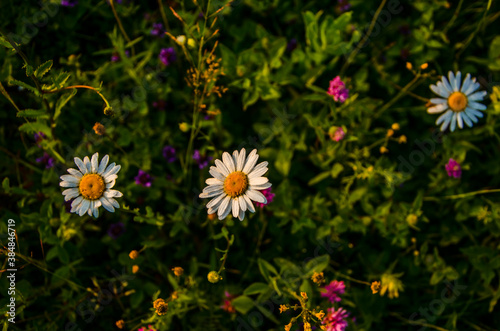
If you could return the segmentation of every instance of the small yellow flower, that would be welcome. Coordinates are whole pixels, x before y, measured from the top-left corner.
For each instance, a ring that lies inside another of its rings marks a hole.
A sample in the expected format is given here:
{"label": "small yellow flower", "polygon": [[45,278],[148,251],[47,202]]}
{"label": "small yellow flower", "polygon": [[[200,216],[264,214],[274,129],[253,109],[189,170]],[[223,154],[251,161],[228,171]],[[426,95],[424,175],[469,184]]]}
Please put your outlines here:
{"label": "small yellow flower", "polygon": [[312,331],[311,324],[308,322],[304,322],[304,331]]}
{"label": "small yellow flower", "polygon": [[420,251],[416,250],[413,252],[414,256],[419,256],[419,252]]}
{"label": "small yellow flower", "polygon": [[379,292],[381,286],[381,282],[379,281],[374,281],[373,283],[372,281],[371,287],[372,293],[375,294]]}
{"label": "small yellow flower", "polygon": [[156,308],[156,313],[160,316],[165,315],[167,313],[168,309],[168,303],[164,302],[162,302],[158,304]]}
{"label": "small yellow flower", "polygon": [[284,305],[280,305],[280,306],[279,310],[281,314],[283,312],[287,310],[289,310],[287,309],[289,308]]}
{"label": "small yellow flower", "polygon": [[135,259],[139,256],[139,255],[138,251],[134,250],[132,250],[129,254],[130,259],[134,260]]}
{"label": "small yellow flower", "polygon": [[93,127],[93,129],[97,135],[105,135],[106,133],[106,128],[100,123],[98,122],[97,121]]}
{"label": "small yellow flower", "polygon": [[171,295],[172,300],[176,300],[178,297],[178,292],[176,291],[174,291]]}
{"label": "small yellow flower", "polygon": [[320,320],[322,320],[325,315],[325,314],[322,309],[320,312],[315,314],[316,317]]}
{"label": "small yellow flower", "polygon": [[132,268],[132,273],[134,274],[138,272],[139,270],[139,266],[137,265],[133,265]]}
{"label": "small yellow flower", "polygon": [[187,42],[189,48],[192,48],[196,47],[196,43],[194,39],[193,38],[189,38]]}
{"label": "small yellow flower", "polygon": [[179,124],[179,129],[183,132],[187,132],[189,129],[189,124],[185,122],[183,122]]}
{"label": "small yellow flower", "polygon": [[120,329],[124,329],[122,328],[126,325],[125,324],[124,320],[118,320],[117,322],[116,320],[116,326]]}
{"label": "small yellow flower", "polygon": [[285,331],[290,331],[291,327],[292,327],[292,323],[290,323],[285,326]]}
{"label": "small yellow flower", "polygon": [[321,285],[323,284],[325,280],[324,278],[324,274],[325,273],[321,272],[320,273],[314,272],[311,278],[311,280],[315,283],[319,285]]}
{"label": "small yellow flower", "polygon": [[165,303],[164,299],[159,298],[157,299],[153,302],[153,308],[156,309],[157,309],[157,308],[160,304]]}
{"label": "small yellow flower", "polygon": [[308,299],[307,293],[306,292],[302,292],[300,293],[302,298],[306,300]]}
{"label": "small yellow flower", "polygon": [[411,63],[409,62],[406,63],[406,67],[408,70],[412,70],[412,68],[413,68]]}
{"label": "small yellow flower", "polygon": [[406,143],[407,141],[407,137],[405,135],[401,135],[403,136],[400,136],[398,141],[401,145],[401,143]]}
{"label": "small yellow flower", "polygon": [[325,325],[321,325],[320,328],[322,330],[326,330],[326,326]]}
{"label": "small yellow flower", "polygon": [[406,219],[407,223],[410,225],[415,225],[417,223],[418,217],[417,215],[413,214],[409,214]]}
{"label": "small yellow flower", "polygon": [[387,132],[386,136],[389,137],[393,136],[394,134],[394,130],[393,129],[389,129]]}
{"label": "small yellow flower", "polygon": [[212,283],[217,283],[221,278],[217,271],[210,271],[207,276],[208,281]]}
{"label": "small yellow flower", "polygon": [[383,147],[380,147],[380,153],[383,154],[388,153],[389,151],[385,146],[381,146]]}
{"label": "small yellow flower", "polygon": [[366,170],[368,171],[366,172],[371,172],[375,169],[374,168],[373,166],[369,166]]}
{"label": "small yellow flower", "polygon": [[411,241],[414,245],[415,244],[417,240],[414,236],[413,238],[412,236]]}
{"label": "small yellow flower", "polygon": [[428,63],[425,63],[423,64],[419,67],[423,70],[427,69],[428,67]]}
{"label": "small yellow flower", "polygon": [[393,123],[391,127],[392,129],[396,131],[400,129],[400,125],[397,123]]}
{"label": "small yellow flower", "polygon": [[184,271],[182,267],[174,267],[173,269],[172,267],[173,273],[174,271],[175,276],[179,277],[180,276],[184,273]]}
{"label": "small yellow flower", "polygon": [[212,221],[216,220],[217,214],[218,213],[214,213],[212,214],[208,214],[208,218],[211,222]]}
{"label": "small yellow flower", "polygon": [[184,45],[186,42],[186,36],[184,35],[181,35],[177,36],[176,40],[179,45]]}
{"label": "small yellow flower", "polygon": [[399,291],[404,289],[403,288],[403,283],[397,278],[401,275],[387,274],[383,274],[381,278],[381,284],[380,295],[383,296],[387,291],[388,293],[388,297],[391,299],[400,297],[399,296]]}

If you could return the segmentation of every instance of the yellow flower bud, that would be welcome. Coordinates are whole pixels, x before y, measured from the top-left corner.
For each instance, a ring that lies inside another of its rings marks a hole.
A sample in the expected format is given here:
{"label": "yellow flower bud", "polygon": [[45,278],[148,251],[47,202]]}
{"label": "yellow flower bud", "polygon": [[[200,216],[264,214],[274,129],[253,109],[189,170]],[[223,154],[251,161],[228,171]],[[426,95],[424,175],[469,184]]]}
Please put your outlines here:
{"label": "yellow flower bud", "polygon": [[217,271],[210,271],[207,276],[208,281],[212,283],[217,283],[221,278]]}
{"label": "yellow flower bud", "polygon": [[139,255],[138,251],[134,250],[132,250],[129,254],[130,259],[134,260],[135,259],[139,256]]}

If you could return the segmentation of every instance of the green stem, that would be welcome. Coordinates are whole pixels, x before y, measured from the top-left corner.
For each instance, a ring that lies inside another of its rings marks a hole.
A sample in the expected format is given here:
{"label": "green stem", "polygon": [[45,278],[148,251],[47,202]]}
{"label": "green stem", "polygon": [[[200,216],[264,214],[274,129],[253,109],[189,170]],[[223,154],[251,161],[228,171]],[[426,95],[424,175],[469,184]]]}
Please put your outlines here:
{"label": "green stem", "polygon": [[500,192],[500,189],[494,189],[490,190],[484,189],[486,190],[482,190],[471,192],[460,194],[446,196],[440,197],[424,197],[423,199],[426,201],[439,201],[442,199],[459,199],[471,196],[473,196],[481,194],[496,193]]}
{"label": "green stem", "polygon": [[170,30],[166,15],[162,1],[163,0],[158,0],[158,4],[159,4],[160,11],[164,24],[165,24],[165,28],[167,31]]}
{"label": "green stem", "polygon": [[418,72],[415,76],[413,80],[408,83],[407,85],[402,88],[396,96],[382,107],[378,112],[374,114],[373,118],[377,118],[384,112],[394,104],[402,97],[406,94],[410,87],[416,83],[421,76],[420,72]]}
{"label": "green stem", "polygon": [[[128,43],[131,43],[131,40],[124,29],[121,21],[118,15],[114,6],[114,0],[110,0],[109,2],[116,20],[118,24],[120,30],[123,36],[124,36]],[[132,55],[134,58],[135,54],[135,49],[133,45],[131,46],[132,50]]]}
{"label": "green stem", "polygon": [[0,91],[11,103],[16,109],[19,113],[20,110],[13,100],[12,99],[8,93],[5,89],[1,82],[0,83]]}
{"label": "green stem", "polygon": [[359,42],[354,51],[350,54],[348,58],[342,67],[340,71],[340,76],[342,76],[345,71],[358,53],[364,45],[372,31],[381,12],[387,1],[388,0],[383,0],[375,13],[368,30],[361,41]]}
{"label": "green stem", "polygon": [[82,85],[72,85],[74,86],[70,86],[59,89],[53,90],[42,90],[41,92],[44,94],[56,93],[64,90],[75,89],[88,89],[92,90],[100,96],[105,103],[107,108],[112,108],[111,106],[105,97],[96,89],[90,86]]}

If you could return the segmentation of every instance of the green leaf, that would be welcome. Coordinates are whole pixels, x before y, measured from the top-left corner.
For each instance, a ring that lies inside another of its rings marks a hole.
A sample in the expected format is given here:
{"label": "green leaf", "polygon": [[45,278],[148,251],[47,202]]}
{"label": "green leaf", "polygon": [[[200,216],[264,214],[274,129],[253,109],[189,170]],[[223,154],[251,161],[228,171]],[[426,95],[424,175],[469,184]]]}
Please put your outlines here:
{"label": "green leaf", "polygon": [[44,76],[47,72],[49,72],[53,64],[53,62],[52,60],[48,60],[48,61],[40,65],[35,71],[35,77],[40,78]]}
{"label": "green leaf", "polygon": [[131,308],[134,309],[139,307],[142,302],[144,298],[144,292],[141,290],[137,290],[136,292],[130,295],[130,300]]}
{"label": "green leaf", "polygon": [[261,273],[266,280],[267,281],[269,282],[270,277],[270,273],[275,273],[273,274],[278,275],[278,273],[274,267],[268,262],[260,258],[258,260],[258,266]]}
{"label": "green leaf", "polygon": [[312,276],[314,272],[318,273],[323,271],[327,268],[330,261],[330,259],[329,255],[325,254],[317,257],[307,262],[304,268],[305,276],[308,277]]}
{"label": "green leaf", "polygon": [[14,47],[2,36],[0,36],[0,45],[4,46],[5,47],[10,49],[14,49]]}
{"label": "green leaf", "polygon": [[8,84],[20,86],[27,89],[31,91],[37,95],[39,95],[38,91],[36,88],[21,81],[15,80],[16,79],[11,79]]}
{"label": "green leaf", "polygon": [[30,65],[25,64],[25,65],[22,67],[26,69],[26,76],[28,77],[32,75],[34,70],[32,66]]}
{"label": "green leaf", "polygon": [[57,251],[59,259],[63,264],[68,264],[70,261],[69,256],[65,249],[63,247],[59,246]]}
{"label": "green leaf", "polygon": [[257,102],[257,101],[259,98],[259,90],[256,88],[255,88],[250,91],[251,90],[246,90],[243,94],[242,98],[243,106],[243,110],[245,110],[249,107],[248,106],[252,105]]}
{"label": "green leaf", "polygon": [[247,314],[248,311],[254,307],[254,303],[252,299],[244,295],[243,295],[236,298],[232,301],[232,304],[236,310],[243,314]]}
{"label": "green leaf", "polygon": [[331,171],[331,175],[333,178],[337,178],[338,176],[344,169],[343,165],[339,163],[335,163]]}
{"label": "green leaf", "polygon": [[61,113],[62,108],[68,103],[71,98],[76,95],[77,91],[76,87],[75,89],[72,89],[71,93],[66,93],[62,95],[59,99],[56,104],[54,116],[54,120],[56,120],[59,116]]}
{"label": "green leaf", "polygon": [[39,122],[30,122],[22,124],[19,128],[19,131],[29,133],[35,133],[42,132],[47,135],[51,135],[51,133],[50,129],[46,124]]}
{"label": "green leaf", "polygon": [[326,171],[319,174],[313,178],[308,182],[308,185],[311,186],[322,181],[327,178],[330,177],[330,171]]}
{"label": "green leaf", "polygon": [[2,186],[6,193],[8,193],[10,190],[10,181],[8,177],[5,177],[3,181],[2,182]]}
{"label": "green leaf", "polygon": [[26,109],[18,112],[16,114],[17,117],[21,117],[38,118],[36,117],[45,118],[49,118],[49,115],[44,110]]}
{"label": "green leaf", "polygon": [[250,295],[262,293],[268,290],[269,289],[269,285],[265,283],[258,282],[252,284],[244,290],[243,294],[248,295]]}

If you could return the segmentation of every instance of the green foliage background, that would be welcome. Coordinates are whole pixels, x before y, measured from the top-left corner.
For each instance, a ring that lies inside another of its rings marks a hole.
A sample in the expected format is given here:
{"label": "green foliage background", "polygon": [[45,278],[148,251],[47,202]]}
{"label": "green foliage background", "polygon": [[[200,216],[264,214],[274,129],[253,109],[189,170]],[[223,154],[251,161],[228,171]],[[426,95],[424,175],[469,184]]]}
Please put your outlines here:
{"label": "green foliage background", "polygon": [[[310,279],[313,271],[323,271],[327,280],[345,280],[347,290],[340,304],[356,318],[347,330],[419,330],[412,322],[422,318],[430,330],[497,330],[500,325],[497,302],[500,297],[500,199],[497,190],[500,184],[498,118],[500,111],[498,81],[500,66],[499,5],[492,1],[387,1],[377,21],[373,20],[380,2],[351,1],[352,9],[342,14],[333,1],[242,0],[201,2],[166,1],[130,1],[114,5],[131,43],[122,34],[108,2],[80,0],[72,9],[50,0],[26,4],[8,0],[0,3],[0,81],[5,91],[0,99],[1,135],[1,232],[6,234],[9,217],[17,221],[17,324],[2,321],[4,330],[113,330],[116,321],[124,319],[128,330],[151,324],[160,330],[282,330],[294,314],[277,312],[280,304],[297,302],[289,292],[307,291],[310,307],[330,307]],[[230,217],[224,221],[208,221],[204,202],[198,197],[209,171],[192,165],[191,155],[194,148],[215,159],[238,148],[258,148],[261,160],[267,160],[275,201],[240,222]],[[67,213],[58,180],[73,163],[73,158],[97,153],[122,166],[116,186],[124,195],[115,214],[101,210],[99,219]],[[434,96],[428,87],[450,70],[473,74],[487,92],[485,116],[473,127],[437,136],[436,117],[426,113],[425,100]],[[168,37],[151,36],[152,22],[163,22],[162,10],[173,36],[184,35],[195,40],[195,48],[184,47],[197,62],[202,37],[204,51],[215,50],[225,74],[216,81],[229,89],[219,98],[214,94],[205,100],[206,110],[221,112],[208,121],[192,107],[197,100],[185,79],[190,65],[181,47]],[[375,294],[363,282],[379,281],[382,274],[398,274],[405,287],[397,299]],[[330,80],[340,74],[351,94],[344,104],[335,103],[326,92]],[[39,90],[54,89],[83,84],[99,90],[113,108],[114,116],[105,116],[103,99],[90,89],[73,89],[42,95]],[[151,304],[157,297],[168,298],[175,289],[180,293],[165,316],[157,317]],[[450,157],[462,163],[462,179],[448,178],[444,167]],[[161,48],[174,47],[178,60],[165,68],[157,58]],[[445,284],[460,284],[459,294],[436,313],[431,303],[458,289]],[[150,189],[133,183],[139,168],[155,177]],[[106,232],[111,223],[124,222],[126,233],[115,241]],[[225,290],[239,297],[233,301],[236,314],[221,310]],[[34,161],[45,151],[55,159],[57,165],[49,170]],[[167,163],[161,153],[165,145],[175,146],[179,162]],[[219,269],[225,257],[223,279],[214,285],[207,281],[207,272]],[[337,143],[327,136],[331,126],[343,126],[346,138]],[[6,311],[8,281],[0,275],[1,313]],[[91,130],[96,121],[105,124],[108,137],[98,136]],[[16,41],[28,64],[13,49],[6,36]],[[393,122],[401,125],[393,138],[385,137]],[[44,132],[48,137],[37,147],[33,133]],[[131,261],[128,252],[144,248],[137,260]],[[177,279],[170,268],[183,267],[185,274]],[[157,100],[166,100],[165,110],[151,106]],[[359,44],[373,21],[373,30],[364,44]],[[410,317],[421,309],[431,310],[428,316]],[[286,50],[291,38],[297,39],[297,49]],[[109,61],[115,51],[122,57],[118,63]],[[208,27],[199,13],[209,11]],[[402,134],[408,138],[405,145],[396,141]],[[130,269],[135,263],[141,270],[134,275]],[[182,17],[184,24],[175,17],[170,6]],[[180,130],[179,123],[187,123],[189,131]],[[379,152],[381,145],[389,149],[387,155]],[[430,64],[427,70],[418,69],[423,62]],[[406,62],[413,63],[413,72],[406,68]],[[39,89],[29,75],[41,83]]]}

